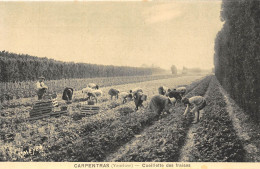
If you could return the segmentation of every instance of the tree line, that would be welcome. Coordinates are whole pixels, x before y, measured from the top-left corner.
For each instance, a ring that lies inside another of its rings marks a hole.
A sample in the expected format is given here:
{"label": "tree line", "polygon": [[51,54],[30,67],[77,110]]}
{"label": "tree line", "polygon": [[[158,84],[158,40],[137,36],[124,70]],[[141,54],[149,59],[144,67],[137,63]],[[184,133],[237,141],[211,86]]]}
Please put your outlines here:
{"label": "tree line", "polygon": [[182,72],[182,74],[194,73],[197,74],[204,72],[199,68],[191,68],[183,67]]}
{"label": "tree line", "polygon": [[27,81],[36,80],[40,76],[44,76],[48,80],[53,80],[75,78],[83,78],[106,77],[129,76],[141,76],[146,75],[159,74],[164,72],[164,70],[160,68],[148,68],[134,67],[106,65],[102,65],[82,63],[66,62],[57,61],[52,59],[35,57],[27,54],[19,54],[11,53],[7,51],[0,51],[0,82],[12,82]]}
{"label": "tree line", "polygon": [[224,23],[223,28],[218,33],[215,40],[215,52],[214,56],[215,74],[222,85],[228,92],[233,99],[254,119],[258,120],[260,123],[260,99],[259,95],[260,93],[260,52],[260,0],[223,0],[221,8],[221,19]]}

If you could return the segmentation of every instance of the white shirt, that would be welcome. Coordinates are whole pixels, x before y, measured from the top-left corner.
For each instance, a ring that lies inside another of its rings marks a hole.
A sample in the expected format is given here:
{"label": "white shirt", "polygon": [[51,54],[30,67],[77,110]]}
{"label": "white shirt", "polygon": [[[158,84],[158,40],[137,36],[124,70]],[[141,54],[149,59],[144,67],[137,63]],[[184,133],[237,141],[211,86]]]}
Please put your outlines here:
{"label": "white shirt", "polygon": [[39,82],[39,80],[36,84],[36,88],[38,89],[47,88],[48,90],[48,88],[43,82]]}
{"label": "white shirt", "polygon": [[[190,111],[193,112],[202,104],[205,99],[204,97],[200,96],[195,96],[190,98],[189,99],[189,103],[193,106],[195,107]],[[185,110],[184,115],[185,115],[189,112],[190,106],[188,103],[187,106]]]}
{"label": "white shirt", "polygon": [[204,99],[205,101],[204,97],[200,96],[195,96],[190,98],[189,99],[189,103],[193,105],[194,106],[198,106],[203,103]]}

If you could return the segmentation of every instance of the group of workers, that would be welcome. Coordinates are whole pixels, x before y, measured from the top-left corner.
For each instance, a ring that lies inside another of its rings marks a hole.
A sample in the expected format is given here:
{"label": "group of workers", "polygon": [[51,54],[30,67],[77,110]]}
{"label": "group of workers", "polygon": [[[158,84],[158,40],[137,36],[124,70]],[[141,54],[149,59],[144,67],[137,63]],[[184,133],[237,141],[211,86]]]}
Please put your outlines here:
{"label": "group of workers", "polygon": [[[189,112],[195,113],[195,118],[193,122],[191,123],[198,123],[200,118],[200,114],[203,114],[205,106],[206,106],[206,101],[204,97],[200,96],[194,96],[189,98],[185,97],[186,91],[186,87],[184,87],[184,86],[172,89],[170,89],[164,86],[162,86],[158,88],[158,90],[159,94],[167,97],[171,99],[173,99],[174,104],[172,105],[175,105],[175,102],[178,101],[187,106],[183,115],[186,117]],[[189,109],[192,107],[193,107],[191,110]]]}
{"label": "group of workers", "polygon": [[[190,98],[184,97],[182,97],[181,101],[186,107],[185,111],[183,115],[186,117],[189,112],[194,113],[195,113],[195,118],[193,122],[191,123],[197,123],[199,122],[200,114],[201,112],[202,114],[206,105],[206,101],[204,97],[200,96],[194,96]],[[37,90],[38,100],[44,99],[43,98],[43,96],[46,92],[48,88],[48,86],[44,84],[43,80],[44,81],[45,78],[42,75],[37,82],[36,84]],[[66,102],[71,102],[73,93],[73,89],[71,88],[65,88],[63,94],[62,99],[68,101]],[[190,107],[194,107],[191,109],[190,111]]]}

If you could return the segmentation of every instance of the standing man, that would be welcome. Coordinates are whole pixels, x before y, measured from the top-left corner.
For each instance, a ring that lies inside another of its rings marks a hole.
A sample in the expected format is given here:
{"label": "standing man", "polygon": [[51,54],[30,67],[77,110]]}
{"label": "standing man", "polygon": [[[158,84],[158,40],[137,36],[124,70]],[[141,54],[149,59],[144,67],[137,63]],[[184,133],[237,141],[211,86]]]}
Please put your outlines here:
{"label": "standing man", "polygon": [[187,105],[186,109],[183,115],[186,116],[187,113],[189,112],[190,106],[193,106],[193,109],[191,110],[192,114],[194,111],[195,115],[195,118],[193,122],[193,124],[198,123],[199,119],[199,115],[200,111],[205,111],[203,110],[206,105],[206,101],[204,97],[200,96],[194,96],[190,98],[189,99],[185,97],[182,100],[182,102],[186,105]]}
{"label": "standing man", "polygon": [[46,92],[48,88],[43,82],[45,78],[42,76],[41,76],[36,84],[37,90],[38,100],[41,100],[43,96]]}

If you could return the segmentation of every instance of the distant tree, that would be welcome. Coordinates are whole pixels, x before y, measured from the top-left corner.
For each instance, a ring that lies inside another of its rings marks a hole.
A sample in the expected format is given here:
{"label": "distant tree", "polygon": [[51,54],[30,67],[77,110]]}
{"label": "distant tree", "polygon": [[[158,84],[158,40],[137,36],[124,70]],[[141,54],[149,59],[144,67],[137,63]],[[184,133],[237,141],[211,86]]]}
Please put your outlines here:
{"label": "distant tree", "polygon": [[177,74],[177,69],[175,65],[173,65],[172,64],[171,69],[172,74]]}

